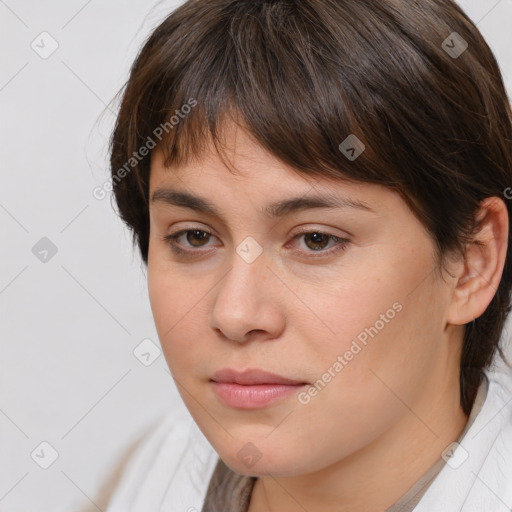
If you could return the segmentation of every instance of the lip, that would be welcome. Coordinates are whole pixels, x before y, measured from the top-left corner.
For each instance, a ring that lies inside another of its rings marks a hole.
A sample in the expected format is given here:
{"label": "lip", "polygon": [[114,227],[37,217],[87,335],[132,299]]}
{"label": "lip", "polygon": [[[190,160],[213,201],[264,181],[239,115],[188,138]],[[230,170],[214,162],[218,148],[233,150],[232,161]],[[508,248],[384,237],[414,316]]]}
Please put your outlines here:
{"label": "lip", "polygon": [[227,368],[214,373],[212,380],[219,383],[231,383],[248,386],[266,384],[295,385],[307,384],[306,382],[285,377],[258,369],[248,369],[241,372]]}
{"label": "lip", "polygon": [[301,388],[307,385],[306,382],[288,378],[258,369],[250,369],[240,372],[230,369],[224,369],[215,373],[211,380],[214,392],[228,406],[241,409],[255,409],[265,407],[283,399],[295,393]]}

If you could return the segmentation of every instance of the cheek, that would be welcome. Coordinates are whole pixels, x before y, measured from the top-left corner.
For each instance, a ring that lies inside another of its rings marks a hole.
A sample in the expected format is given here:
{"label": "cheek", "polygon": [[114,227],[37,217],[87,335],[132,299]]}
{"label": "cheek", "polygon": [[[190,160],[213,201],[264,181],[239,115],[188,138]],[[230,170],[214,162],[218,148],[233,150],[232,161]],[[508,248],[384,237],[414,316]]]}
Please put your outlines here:
{"label": "cheek", "polygon": [[204,361],[206,336],[205,323],[209,284],[203,281],[197,283],[192,286],[189,278],[168,268],[162,269],[148,265],[148,291],[153,317],[165,358],[172,373],[178,377],[185,375],[187,380],[192,379],[194,375],[201,374],[201,362]]}
{"label": "cheek", "polygon": [[314,361],[316,375],[314,385],[299,398],[295,417],[307,419],[309,426],[302,433],[308,441],[312,442],[319,437],[329,441],[319,446],[313,464],[320,465],[326,461],[343,457],[367,445],[396,422],[398,418],[408,414],[404,404],[413,404],[421,396],[437,357],[442,331],[442,308],[434,301],[435,289],[430,282],[410,295],[410,288],[397,279],[393,288],[382,283],[371,288],[360,287],[347,301],[342,294],[331,309],[322,311],[332,320],[330,326],[337,335],[330,335],[314,345],[312,336],[307,337],[314,351],[307,354],[305,360]]}
{"label": "cheek", "polygon": [[329,410],[333,417],[339,418],[334,423],[338,425],[350,425],[353,435],[365,433],[368,438],[372,436],[371,424],[378,430],[382,431],[404,412],[403,403],[412,404],[418,400],[431,377],[431,373],[436,367],[443,339],[443,298],[435,284],[427,280],[411,294],[409,288],[398,285],[391,290],[380,289],[378,293],[365,296],[366,300],[351,306],[347,313],[338,315],[337,332],[341,334],[328,347],[329,358],[321,357],[322,365],[319,369],[318,394],[310,402],[318,411]]}
{"label": "cheek", "polygon": [[[422,384],[427,377],[428,369],[434,366],[442,342],[447,296],[446,287],[432,276],[433,264],[426,250],[420,255],[411,250],[398,259],[395,254],[387,258],[382,256],[377,264],[361,262],[361,272],[353,273],[350,279],[343,279],[332,285],[330,290],[311,291],[304,301],[309,300],[313,310],[320,312],[314,324],[322,326],[323,336],[318,336],[310,323],[311,317],[303,318],[296,316],[299,331],[307,341],[309,352],[304,360],[315,361],[315,369],[321,384],[328,382],[326,387],[335,390],[335,396],[330,397],[335,403],[347,405],[355,395],[360,402],[366,400],[378,406],[380,400],[387,397],[393,400],[393,395],[379,379],[411,398],[420,392]],[[372,397],[379,397],[375,403]]]}
{"label": "cheek", "polygon": [[[413,288],[404,283],[409,280],[402,270],[402,279],[394,273],[389,264],[375,265],[365,265],[363,261],[356,270],[352,269],[349,276],[342,275],[329,281],[328,286],[306,287],[307,295],[303,296],[303,301],[315,315],[315,319],[306,311],[301,315],[295,315],[294,320],[300,324],[300,332],[311,334],[303,336],[315,351],[318,360],[325,364],[346,352],[349,361],[358,353],[358,358],[377,340],[388,338],[387,345],[399,341],[390,336],[393,326],[406,322],[404,311],[407,299],[407,294]],[[314,335],[313,330],[321,331],[323,336]]]}

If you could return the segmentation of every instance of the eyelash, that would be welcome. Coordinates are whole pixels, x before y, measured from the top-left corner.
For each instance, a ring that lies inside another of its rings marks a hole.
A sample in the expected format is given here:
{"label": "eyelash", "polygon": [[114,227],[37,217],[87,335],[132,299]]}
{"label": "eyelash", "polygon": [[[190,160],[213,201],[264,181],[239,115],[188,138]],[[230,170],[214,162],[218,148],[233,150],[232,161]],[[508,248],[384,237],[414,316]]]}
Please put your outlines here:
{"label": "eyelash", "polygon": [[[317,234],[327,236],[329,240],[333,240],[337,244],[329,250],[320,250],[316,251],[310,250],[309,251],[295,250],[294,252],[302,253],[306,252],[314,254],[318,254],[316,255],[307,256],[310,258],[316,258],[329,256],[342,251],[346,250],[350,240],[325,233],[318,230],[304,230],[294,235],[291,240],[294,240],[302,236],[310,234]],[[170,247],[173,252],[178,255],[197,255],[197,253],[207,251],[183,249],[179,247],[178,248],[177,239],[183,235],[195,231],[211,236],[215,236],[213,234],[205,230],[199,229],[186,229],[164,236],[163,239]]]}

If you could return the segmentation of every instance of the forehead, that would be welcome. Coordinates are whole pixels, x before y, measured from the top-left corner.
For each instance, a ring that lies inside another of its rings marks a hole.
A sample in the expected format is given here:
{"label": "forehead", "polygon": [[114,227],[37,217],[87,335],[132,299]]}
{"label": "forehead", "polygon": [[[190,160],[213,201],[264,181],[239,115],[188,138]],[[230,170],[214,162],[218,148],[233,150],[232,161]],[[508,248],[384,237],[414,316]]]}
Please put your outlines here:
{"label": "forehead", "polygon": [[165,153],[161,147],[156,147],[151,156],[151,169],[150,180],[158,181],[171,173],[176,180],[210,176],[214,175],[218,178],[223,177],[232,177],[254,179],[280,175],[281,180],[286,177],[293,181],[299,181],[305,184],[318,181],[304,173],[300,173],[283,163],[267,151],[252,138],[250,133],[232,122],[225,122],[222,126],[217,146],[210,138],[206,143],[202,151],[192,155],[188,155],[184,164],[166,166]]}
{"label": "forehead", "polygon": [[[163,204],[183,206],[206,206],[204,212],[214,214],[215,204],[221,205],[227,201],[248,205],[256,202],[268,205],[264,210],[268,216],[274,217],[308,208],[337,207],[361,211],[365,210],[383,214],[385,210],[406,206],[398,194],[383,186],[347,179],[340,170],[339,178],[307,174],[289,166],[267,151],[251,137],[250,133],[233,123],[225,123],[222,129],[221,143],[217,147],[210,141],[203,152],[192,156],[181,166],[165,166],[165,152],[157,146],[151,156],[150,187],[150,205]],[[208,205],[214,206],[208,212]]]}
{"label": "forehead", "polygon": [[202,187],[208,191],[240,191],[244,187],[256,192],[261,191],[269,195],[286,193],[291,194],[307,194],[320,190],[334,194],[350,188],[353,193],[369,187],[368,184],[347,179],[340,171],[338,179],[325,175],[313,174],[293,168],[280,160],[265,149],[253,138],[249,132],[233,122],[224,122],[217,145],[210,139],[201,152],[188,156],[184,165],[166,165],[165,153],[159,146],[151,154],[150,181],[150,191],[170,185]]}

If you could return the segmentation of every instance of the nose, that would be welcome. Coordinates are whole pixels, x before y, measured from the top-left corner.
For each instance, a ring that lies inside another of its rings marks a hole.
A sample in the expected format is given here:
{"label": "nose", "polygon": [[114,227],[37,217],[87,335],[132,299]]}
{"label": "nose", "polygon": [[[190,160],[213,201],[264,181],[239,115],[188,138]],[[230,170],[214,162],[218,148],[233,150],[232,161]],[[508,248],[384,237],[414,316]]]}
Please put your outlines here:
{"label": "nose", "polygon": [[268,266],[268,262],[262,253],[252,264],[247,262],[234,251],[230,268],[213,291],[214,295],[210,326],[225,339],[242,343],[255,339],[273,339],[279,337],[285,327],[286,316],[284,310],[283,286]]}

